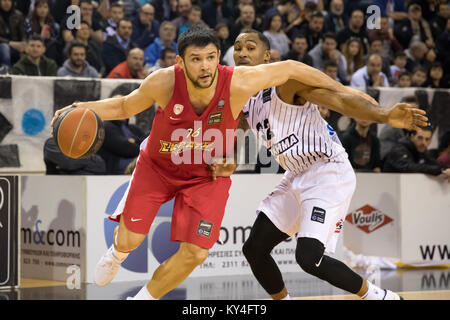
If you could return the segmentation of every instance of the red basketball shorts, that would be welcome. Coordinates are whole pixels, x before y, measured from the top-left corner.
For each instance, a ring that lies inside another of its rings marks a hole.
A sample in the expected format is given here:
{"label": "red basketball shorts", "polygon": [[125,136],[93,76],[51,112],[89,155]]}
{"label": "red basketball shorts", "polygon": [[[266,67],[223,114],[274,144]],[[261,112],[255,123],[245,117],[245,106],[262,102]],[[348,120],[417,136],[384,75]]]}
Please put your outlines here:
{"label": "red basketball shorts", "polygon": [[151,161],[141,153],[129,185],[115,212],[109,219],[119,222],[121,216],[125,219],[124,223],[129,230],[136,233],[147,234],[154,219],[161,205],[175,197],[174,208],[172,215],[171,230],[171,240],[191,243],[207,249],[212,247],[219,237],[220,229],[231,184],[231,178],[218,177],[217,180],[205,179],[200,182],[195,182],[170,178],[166,175],[161,174],[161,168],[157,171]]}

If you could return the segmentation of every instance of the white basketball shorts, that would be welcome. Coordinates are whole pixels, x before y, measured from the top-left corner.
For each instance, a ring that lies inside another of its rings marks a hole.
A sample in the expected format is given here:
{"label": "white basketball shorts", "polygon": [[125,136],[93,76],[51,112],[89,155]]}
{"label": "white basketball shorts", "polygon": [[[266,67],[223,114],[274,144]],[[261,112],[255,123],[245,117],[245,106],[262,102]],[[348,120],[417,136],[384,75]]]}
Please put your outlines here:
{"label": "white basketball shorts", "polygon": [[356,177],[349,161],[343,162],[322,162],[316,164],[306,171],[296,175],[290,172],[286,172],[281,182],[260,204],[257,212],[264,212],[279,230],[291,236],[297,233],[297,237],[307,237],[317,239],[324,244],[326,253],[334,253],[337,241],[345,219],[356,184]]}

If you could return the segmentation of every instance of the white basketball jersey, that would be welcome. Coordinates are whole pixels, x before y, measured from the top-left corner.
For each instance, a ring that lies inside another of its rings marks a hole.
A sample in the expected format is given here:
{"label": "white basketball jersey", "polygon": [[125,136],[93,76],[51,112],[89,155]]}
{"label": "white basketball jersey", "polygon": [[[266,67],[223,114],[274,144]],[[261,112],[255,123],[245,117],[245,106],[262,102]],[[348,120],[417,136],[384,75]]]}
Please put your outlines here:
{"label": "white basketball jersey", "polygon": [[308,169],[316,163],[325,161],[330,162],[340,162],[347,161],[348,157],[335,131],[321,116],[315,104],[307,102],[303,105],[293,105],[283,102],[277,95],[275,87],[261,91],[248,101],[243,110],[244,115],[256,136],[263,139],[267,148],[278,162],[286,170],[298,174]]}

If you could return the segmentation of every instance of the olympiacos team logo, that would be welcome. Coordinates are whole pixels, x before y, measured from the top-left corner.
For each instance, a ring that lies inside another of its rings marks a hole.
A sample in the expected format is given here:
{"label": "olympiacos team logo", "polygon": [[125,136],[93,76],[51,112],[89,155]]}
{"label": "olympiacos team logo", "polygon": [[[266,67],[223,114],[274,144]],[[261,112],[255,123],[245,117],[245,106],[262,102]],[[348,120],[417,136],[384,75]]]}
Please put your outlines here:
{"label": "olympiacos team logo", "polygon": [[176,104],[175,103],[174,108],[173,110],[175,115],[177,115],[181,114],[184,108],[184,106],[180,104]]}

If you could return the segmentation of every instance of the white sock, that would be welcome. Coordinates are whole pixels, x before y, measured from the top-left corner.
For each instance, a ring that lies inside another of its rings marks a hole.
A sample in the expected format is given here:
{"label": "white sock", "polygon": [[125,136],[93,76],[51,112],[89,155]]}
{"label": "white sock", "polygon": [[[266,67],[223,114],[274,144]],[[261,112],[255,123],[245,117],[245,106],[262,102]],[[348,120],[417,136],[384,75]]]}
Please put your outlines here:
{"label": "white sock", "polygon": [[292,300],[292,299],[288,293],[287,296],[280,300]]}
{"label": "white sock", "polygon": [[365,280],[363,281],[366,281],[368,285],[368,289],[367,293],[364,296],[360,297],[364,300],[383,300],[386,294],[386,292],[385,290],[380,288],[369,281]]}
{"label": "white sock", "polygon": [[158,300],[151,296],[151,295],[148,290],[146,285],[142,286],[144,287],[130,300]]}

